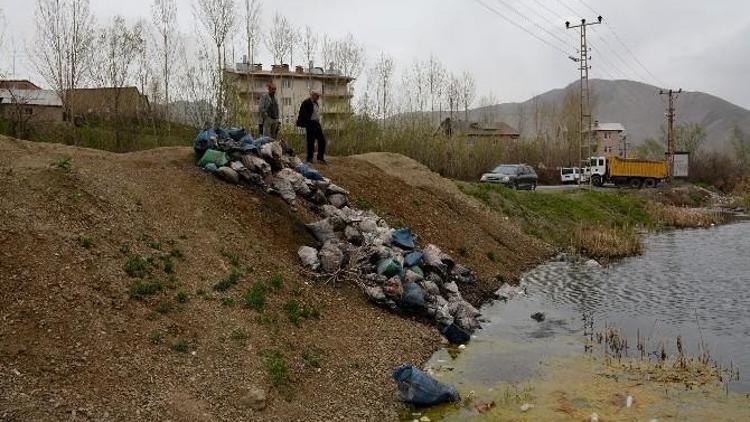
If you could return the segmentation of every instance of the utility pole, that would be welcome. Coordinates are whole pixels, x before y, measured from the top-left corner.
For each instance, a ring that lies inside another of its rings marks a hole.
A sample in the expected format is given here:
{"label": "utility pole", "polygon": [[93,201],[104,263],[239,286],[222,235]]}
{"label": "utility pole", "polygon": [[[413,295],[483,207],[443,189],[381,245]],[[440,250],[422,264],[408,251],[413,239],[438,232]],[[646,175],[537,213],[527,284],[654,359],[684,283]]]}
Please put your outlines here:
{"label": "utility pole", "polygon": [[675,102],[678,96],[682,91],[682,89],[675,90],[670,89],[668,90],[660,90],[660,95],[668,95],[668,106],[667,111],[665,114],[667,118],[667,149],[668,171],[668,179],[670,183],[673,179],[675,146],[674,131],[675,106]]}
{"label": "utility pole", "polygon": [[[588,154],[587,162],[591,158],[591,150],[592,114],[590,109],[589,66],[590,57],[587,42],[587,27],[589,26],[601,24],[603,20],[602,16],[598,16],[596,22],[587,22],[586,19],[581,19],[580,25],[571,25],[569,21],[565,21],[566,29],[571,29],[580,28],[580,55],[578,58],[570,56],[571,60],[579,64],[580,78],[580,115],[579,158],[579,166],[582,166],[583,162],[584,127],[586,128],[585,135]],[[592,178],[590,173],[589,178],[589,185],[591,185]],[[580,177],[577,182],[580,186]]]}

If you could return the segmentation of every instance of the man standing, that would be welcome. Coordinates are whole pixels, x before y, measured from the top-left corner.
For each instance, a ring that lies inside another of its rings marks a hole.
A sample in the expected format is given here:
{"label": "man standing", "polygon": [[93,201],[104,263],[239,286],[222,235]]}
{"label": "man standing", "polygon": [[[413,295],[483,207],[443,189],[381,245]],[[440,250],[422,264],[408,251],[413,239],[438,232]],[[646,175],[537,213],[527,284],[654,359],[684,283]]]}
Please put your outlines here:
{"label": "man standing", "polygon": [[278,135],[280,123],[279,120],[279,106],[275,97],[276,87],[273,82],[269,82],[267,86],[267,93],[262,96],[260,100],[259,109],[261,119],[262,131],[262,135],[276,139]]}
{"label": "man standing", "polygon": [[320,121],[320,110],[318,101],[320,97],[320,92],[312,90],[309,98],[303,101],[300,107],[297,123],[297,127],[302,127],[306,129],[307,161],[312,163],[316,140],[317,142],[317,161],[322,164],[327,164],[325,159],[326,141]]}

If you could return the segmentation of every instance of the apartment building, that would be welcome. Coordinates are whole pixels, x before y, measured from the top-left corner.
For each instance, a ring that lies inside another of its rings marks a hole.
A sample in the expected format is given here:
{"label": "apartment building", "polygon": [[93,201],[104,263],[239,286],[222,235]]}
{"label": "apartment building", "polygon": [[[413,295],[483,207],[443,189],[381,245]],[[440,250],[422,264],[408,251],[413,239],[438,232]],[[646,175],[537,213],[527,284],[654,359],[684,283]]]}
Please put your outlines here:
{"label": "apartment building", "polygon": [[[320,100],[322,125],[328,129],[340,127],[346,117],[352,114],[351,100],[354,91],[350,85],[354,78],[340,74],[331,66],[328,70],[318,67],[307,67],[297,66],[292,72],[287,64],[274,65],[269,69],[263,69],[262,64],[237,63],[235,69],[225,69],[226,82],[229,88],[227,103],[229,107],[244,107],[254,123],[259,121],[258,105],[260,98],[267,90],[267,84],[272,81],[277,87],[276,97],[279,104],[281,124],[294,127],[301,102],[308,97],[311,90],[318,90],[322,95]],[[235,96],[235,101],[230,97]]]}

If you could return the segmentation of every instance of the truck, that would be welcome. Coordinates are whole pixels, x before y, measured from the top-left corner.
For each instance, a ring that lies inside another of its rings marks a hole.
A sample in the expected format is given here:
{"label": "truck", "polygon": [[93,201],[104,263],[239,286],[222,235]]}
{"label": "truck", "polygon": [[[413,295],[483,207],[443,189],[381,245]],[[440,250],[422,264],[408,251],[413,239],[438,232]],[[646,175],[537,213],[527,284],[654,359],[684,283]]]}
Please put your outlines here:
{"label": "truck", "polygon": [[653,188],[668,177],[668,164],[666,160],[654,161],[635,159],[624,159],[617,157],[590,157],[589,167],[586,173],[591,174],[591,183],[596,186],[601,186],[605,183],[612,183],[618,186],[628,186],[632,188],[638,188],[642,187]]}

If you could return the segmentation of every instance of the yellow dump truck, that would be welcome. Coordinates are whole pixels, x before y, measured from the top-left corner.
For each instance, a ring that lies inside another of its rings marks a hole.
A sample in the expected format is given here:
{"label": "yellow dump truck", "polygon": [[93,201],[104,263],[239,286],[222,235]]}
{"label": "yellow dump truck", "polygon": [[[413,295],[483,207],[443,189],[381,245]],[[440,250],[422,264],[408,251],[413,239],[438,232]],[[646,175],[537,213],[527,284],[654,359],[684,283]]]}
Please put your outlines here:
{"label": "yellow dump truck", "polygon": [[601,186],[605,183],[612,183],[618,186],[629,186],[633,188],[639,188],[642,186],[650,188],[656,187],[660,182],[667,178],[668,172],[668,164],[666,160],[660,161],[655,161],[631,159],[623,159],[616,157],[591,157],[589,172],[592,184],[597,186]]}

